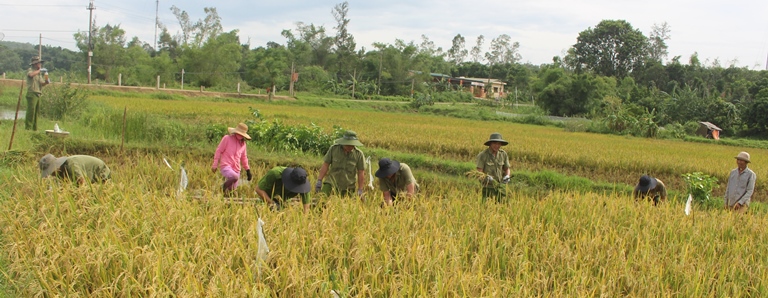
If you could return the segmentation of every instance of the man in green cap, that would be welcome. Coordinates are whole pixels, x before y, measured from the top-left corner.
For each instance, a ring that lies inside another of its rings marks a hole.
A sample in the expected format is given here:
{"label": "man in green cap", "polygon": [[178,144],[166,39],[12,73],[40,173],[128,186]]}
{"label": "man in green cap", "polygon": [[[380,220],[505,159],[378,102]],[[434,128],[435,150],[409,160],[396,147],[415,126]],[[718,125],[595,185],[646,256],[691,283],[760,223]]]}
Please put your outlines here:
{"label": "man in green cap", "polygon": [[[321,168],[315,187],[315,192],[321,192],[326,195],[333,193],[343,196],[350,196],[354,194],[357,185],[357,196],[363,200],[364,172],[365,168],[364,153],[356,147],[364,145],[358,139],[356,133],[350,130],[345,132],[342,138],[337,139],[334,144],[329,149],[324,157],[324,162]],[[324,182],[323,181],[327,174],[328,179]]]}
{"label": "man in green cap", "polygon": [[507,153],[500,147],[509,144],[503,139],[500,133],[492,133],[488,141],[483,144],[489,147],[480,153],[476,159],[476,166],[478,171],[485,174],[481,182],[483,187],[482,192],[482,198],[484,202],[488,198],[492,198],[499,202],[506,196],[506,190],[502,186],[510,181],[510,165]]}
{"label": "man in green cap", "polygon": [[255,190],[258,195],[271,207],[278,208],[284,204],[289,198],[300,197],[306,214],[309,210],[310,198],[308,194],[311,188],[311,185],[307,178],[307,173],[302,167],[290,167],[278,166],[271,169],[259,180]]}
{"label": "man in green cap", "polygon": [[25,119],[25,130],[37,130],[37,122],[40,106],[40,98],[42,95],[42,88],[49,83],[47,71],[45,68],[41,68],[44,61],[37,56],[32,57],[26,78],[26,83],[28,88],[26,96],[27,102],[27,107]]}

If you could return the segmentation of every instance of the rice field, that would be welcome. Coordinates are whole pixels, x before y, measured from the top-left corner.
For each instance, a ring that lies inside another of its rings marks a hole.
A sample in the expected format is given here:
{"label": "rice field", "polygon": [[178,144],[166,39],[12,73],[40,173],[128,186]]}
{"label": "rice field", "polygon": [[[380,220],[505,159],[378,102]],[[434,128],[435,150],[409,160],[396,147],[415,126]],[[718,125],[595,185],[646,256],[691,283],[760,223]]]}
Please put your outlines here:
{"label": "rice field", "polygon": [[[275,213],[262,204],[229,204],[218,190],[222,178],[210,172],[210,158],[196,151],[187,154],[169,150],[163,154],[135,147],[119,152],[115,136],[94,137],[111,145],[93,149],[112,167],[113,179],[108,184],[82,187],[39,180],[35,162],[39,152],[18,155],[18,162],[3,163],[12,174],[1,182],[2,282],[5,297],[131,297],[158,296],[203,297],[421,297],[636,296],[727,297],[764,296],[768,289],[766,218],[758,214],[739,215],[718,210],[695,210],[692,216],[684,216],[682,203],[674,199],[657,207],[615,193],[576,193],[565,190],[552,191],[542,197],[531,197],[511,187],[507,202],[482,204],[475,184],[415,171],[424,191],[414,201],[382,209],[380,193],[369,191],[365,201],[343,198],[315,198],[316,205],[305,215],[298,203]],[[231,124],[248,119],[247,106],[255,107],[268,117],[301,124],[315,123],[330,129],[334,124],[357,131],[368,151],[375,148],[471,163],[490,133],[500,131],[511,144],[505,148],[513,159],[513,169],[554,169],[600,180],[631,184],[644,170],[672,181],[683,172],[700,171],[726,177],[740,148],[565,132],[552,128],[412,115],[263,104],[184,102],[121,98],[95,98],[117,108],[139,113],[157,113],[171,120]],[[321,158],[295,155],[273,158],[274,154],[249,150],[256,179],[273,166],[291,160],[307,166],[313,179]],[[257,218],[263,219],[270,253],[266,263],[258,260]],[[190,178],[185,197],[177,198],[178,166],[183,160]],[[765,172],[762,150],[752,150],[753,168],[761,178]],[[239,190],[241,197],[254,197],[250,183]],[[79,149],[53,145],[36,147],[72,152]],[[163,156],[170,159],[173,171],[162,162]]]}

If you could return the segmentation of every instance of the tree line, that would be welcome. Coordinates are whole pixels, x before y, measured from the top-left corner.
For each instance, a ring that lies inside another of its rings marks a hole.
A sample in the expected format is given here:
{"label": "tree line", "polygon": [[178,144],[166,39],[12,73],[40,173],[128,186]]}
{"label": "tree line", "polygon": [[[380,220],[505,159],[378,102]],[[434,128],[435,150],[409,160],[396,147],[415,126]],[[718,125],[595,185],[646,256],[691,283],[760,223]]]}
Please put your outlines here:
{"label": "tree line", "polygon": [[[113,84],[121,73],[123,85],[154,86],[159,75],[162,84],[173,87],[182,83],[191,86],[204,86],[210,90],[233,90],[239,84],[246,90],[253,88],[287,90],[291,83],[292,69],[300,75],[294,86],[295,90],[346,97],[377,99],[390,96],[407,96],[413,93],[461,92],[456,86],[435,80],[429,73],[446,74],[455,77],[493,78],[506,82],[507,100],[532,100],[549,114],[560,116],[580,116],[602,121],[610,132],[654,136],[661,127],[708,120],[726,130],[723,134],[763,136],[768,132],[768,95],[768,73],[735,66],[735,61],[724,67],[719,60],[701,62],[696,52],[686,59],[677,56],[667,60],[667,41],[671,39],[671,27],[665,23],[654,25],[648,37],[625,20],[605,20],[579,33],[577,41],[564,56],[554,56],[551,63],[539,65],[520,63],[519,43],[506,34],[491,38],[486,50],[486,36],[480,35],[473,39],[457,34],[448,49],[439,48],[424,34],[420,42],[396,40],[392,43],[375,42],[368,48],[356,44],[354,36],[348,31],[350,4],[343,1],[330,10],[337,24],[330,30],[322,26],[297,22],[295,27],[281,31],[284,42],[269,41],[266,45],[253,47],[241,41],[238,30],[224,31],[216,7],[204,8],[205,18],[193,21],[187,12],[175,6],[170,7],[182,29],[174,35],[161,23],[156,48],[134,36],[130,41],[120,25],[93,25],[89,44],[88,32],[78,32],[73,36],[79,51],[42,46],[49,70],[67,74],[74,81],[86,76],[86,53],[92,47],[92,78]],[[0,41],[0,72],[22,73],[31,57],[37,54],[37,46]]]}

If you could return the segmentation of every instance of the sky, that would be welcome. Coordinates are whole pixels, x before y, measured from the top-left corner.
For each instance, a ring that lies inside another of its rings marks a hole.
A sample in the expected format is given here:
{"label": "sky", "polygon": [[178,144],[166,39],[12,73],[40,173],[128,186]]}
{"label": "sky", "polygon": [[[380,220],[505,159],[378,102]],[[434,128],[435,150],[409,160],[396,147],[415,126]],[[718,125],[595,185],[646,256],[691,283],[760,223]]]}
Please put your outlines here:
{"label": "sky", "polygon": [[[398,39],[420,45],[423,35],[443,50],[450,49],[453,37],[460,33],[466,40],[466,49],[470,50],[479,35],[485,35],[484,53],[493,38],[506,34],[519,43],[523,63],[542,64],[551,63],[554,56],[563,56],[576,41],[580,32],[596,26],[601,20],[624,20],[649,37],[653,25],[669,24],[671,39],[667,41],[669,54],[665,62],[679,55],[681,63],[687,63],[692,53],[698,53],[699,60],[706,65],[734,66],[764,71],[768,54],[768,0],[697,0],[647,0],[643,1],[607,0],[497,0],[462,1],[450,0],[349,0],[348,31],[353,35],[359,49],[371,50],[374,42],[393,44]],[[225,31],[238,30],[242,43],[249,43],[253,49],[271,41],[285,45],[286,39],[280,34],[283,29],[295,30],[297,22],[324,26],[328,35],[334,36],[336,23],[331,11],[342,0],[254,0],[250,1],[234,0],[203,1],[199,0],[94,0],[93,16],[98,26],[117,25],[124,29],[128,40],[135,36],[154,46],[156,16],[171,34],[179,33],[179,25],[170,8],[175,6],[188,13],[193,22],[205,18],[204,7],[216,7]],[[5,35],[4,40],[38,44],[41,35],[43,44],[76,50],[73,33],[88,30],[89,0],[59,0],[37,1],[0,0],[0,35]]]}

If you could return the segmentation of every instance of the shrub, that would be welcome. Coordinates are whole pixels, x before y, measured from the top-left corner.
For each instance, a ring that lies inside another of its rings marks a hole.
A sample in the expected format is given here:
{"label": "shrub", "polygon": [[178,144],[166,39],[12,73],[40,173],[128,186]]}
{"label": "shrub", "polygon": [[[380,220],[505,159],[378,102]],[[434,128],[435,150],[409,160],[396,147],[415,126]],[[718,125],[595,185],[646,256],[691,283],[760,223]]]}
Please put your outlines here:
{"label": "shrub", "polygon": [[692,173],[687,173],[682,175],[687,184],[687,190],[689,194],[691,194],[695,202],[703,206],[710,207],[716,207],[717,205],[711,197],[712,190],[718,186],[717,178],[711,176],[700,172],[696,172]]}
{"label": "shrub", "polygon": [[416,97],[409,105],[410,107],[414,109],[418,109],[423,106],[430,106],[434,105],[434,101],[431,96],[431,95],[428,94],[418,93]]}
{"label": "shrub", "polygon": [[87,108],[89,92],[87,89],[79,87],[72,87],[69,82],[64,84],[56,84],[46,88],[45,92],[41,98],[40,109],[40,114],[53,120],[62,120],[66,117],[72,117],[76,118]]}

